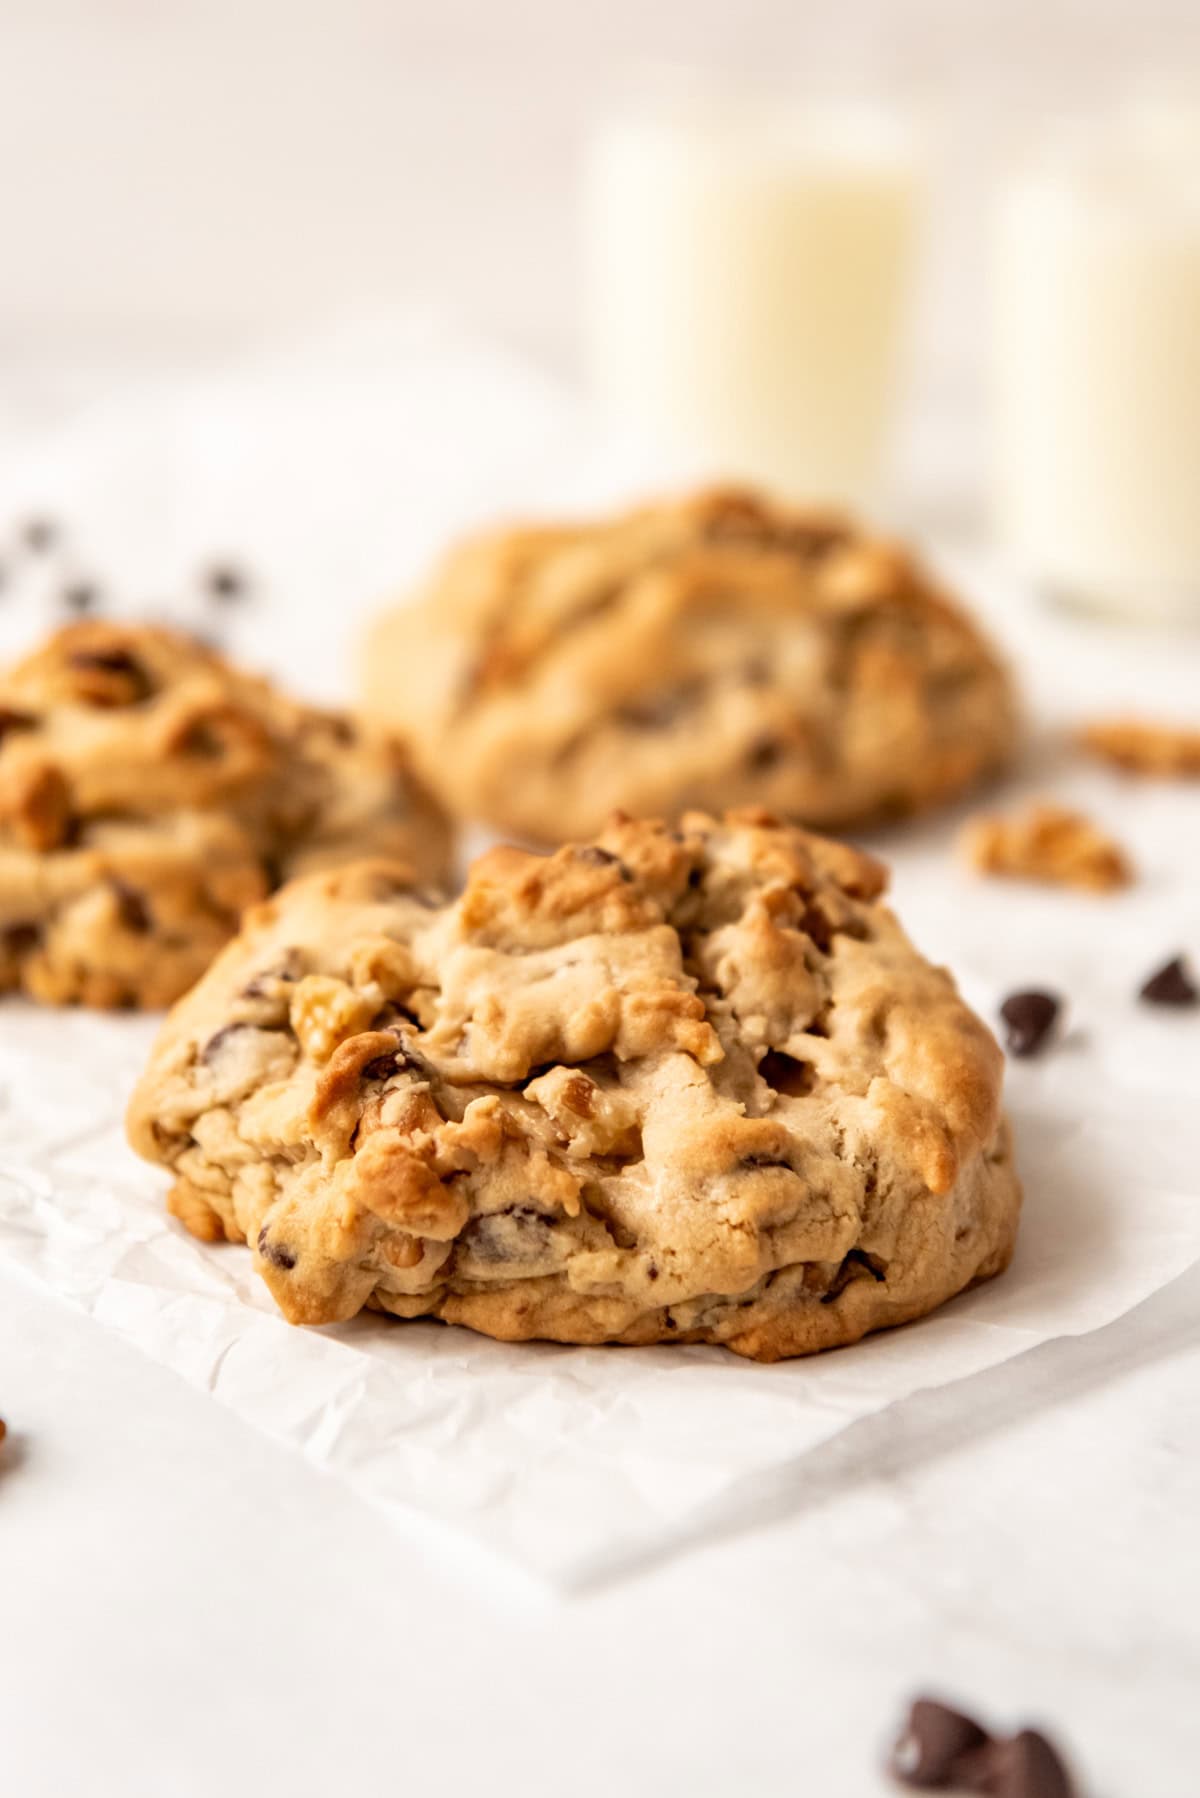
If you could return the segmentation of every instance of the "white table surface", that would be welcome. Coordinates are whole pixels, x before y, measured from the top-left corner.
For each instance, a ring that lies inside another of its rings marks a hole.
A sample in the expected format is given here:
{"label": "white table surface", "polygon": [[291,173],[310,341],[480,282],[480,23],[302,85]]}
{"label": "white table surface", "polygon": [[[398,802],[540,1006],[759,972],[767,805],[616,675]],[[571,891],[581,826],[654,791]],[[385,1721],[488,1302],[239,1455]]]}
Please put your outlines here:
{"label": "white table surface", "polygon": [[0,1463],[0,1788],[7,1798],[246,1798],[271,1790],[299,1798],[341,1790],[660,1795],[868,1795],[890,1791],[877,1766],[905,1698],[924,1689],[949,1694],[1001,1724],[1044,1718],[1071,1747],[1092,1798],[1193,1798],[1200,1789],[1200,1547],[1200,1267],[1103,1331],[1051,1343],[963,1384],[909,1400],[816,1451],[775,1493],[772,1520],[600,1589],[558,1599],[465,1551],[420,1546],[355,1495],[77,1313],[0,1267],[0,1409],[11,1430]]}

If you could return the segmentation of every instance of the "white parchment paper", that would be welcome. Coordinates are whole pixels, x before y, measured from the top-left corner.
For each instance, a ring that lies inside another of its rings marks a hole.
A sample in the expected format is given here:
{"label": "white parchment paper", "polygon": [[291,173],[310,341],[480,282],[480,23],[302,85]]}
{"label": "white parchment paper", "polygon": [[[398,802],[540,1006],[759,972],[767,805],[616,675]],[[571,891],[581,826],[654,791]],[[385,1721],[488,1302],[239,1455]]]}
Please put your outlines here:
{"label": "white parchment paper", "polygon": [[[762,1369],[709,1349],[588,1350],[496,1344],[450,1328],[366,1318],[337,1330],[295,1331],[278,1318],[243,1249],[198,1245],[164,1215],[162,1178],[125,1149],[120,1116],[157,1024],[153,1020],[43,1011],[10,1001],[0,1011],[0,1255],[396,1516],[449,1528],[559,1584],[572,1585],[703,1537],[706,1518],[752,1522],[765,1479],[851,1424],[919,1390],[965,1378],[1047,1340],[1109,1323],[1200,1259],[1200,1017],[1151,1011],[1132,997],[1142,977],[1176,948],[1200,949],[1200,808],[1195,789],[1131,787],[1061,758],[1046,731],[1058,721],[1119,702],[1185,715],[1200,692],[1200,650],[1043,615],[987,565],[968,557],[954,572],[1015,652],[1042,739],[1012,791],[1048,786],[1105,818],[1133,849],[1143,876],[1131,893],[1104,901],[979,883],[953,863],[951,817],[874,844],[896,865],[898,908],[926,953],[953,966],[969,999],[988,1015],[1015,985],[1048,984],[1068,999],[1066,1038],[1045,1058],[1010,1069],[1009,1091],[1028,1203],[1011,1272],[920,1324],[814,1360]],[[418,320],[391,331],[342,334],[199,388],[160,390],[87,420],[10,473],[9,491],[69,515],[133,610],[154,590],[186,594],[187,571],[216,550],[243,549],[263,578],[259,596],[233,630],[237,649],[303,687],[336,693],[354,618],[432,549],[431,537],[483,515],[614,478],[579,447],[566,401],[545,383]],[[6,614],[0,635],[15,641],[44,624],[49,592]]]}

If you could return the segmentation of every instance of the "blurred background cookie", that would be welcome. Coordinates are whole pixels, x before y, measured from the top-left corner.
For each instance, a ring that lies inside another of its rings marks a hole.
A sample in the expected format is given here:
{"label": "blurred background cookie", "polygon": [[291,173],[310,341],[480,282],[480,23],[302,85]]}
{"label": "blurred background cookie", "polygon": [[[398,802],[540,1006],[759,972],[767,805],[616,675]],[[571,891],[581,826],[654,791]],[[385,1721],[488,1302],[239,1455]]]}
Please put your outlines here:
{"label": "blurred background cookie", "polygon": [[419,879],[438,881],[448,871],[450,827],[410,772],[402,746],[386,734],[362,730],[348,718],[295,703],[264,681],[240,672],[185,634],[88,619],[63,629],[0,680],[0,989],[17,987],[46,1002],[138,1007],[166,1005],[195,980],[237,926],[241,910],[289,876],[375,852],[403,858]]}
{"label": "blurred background cookie", "polygon": [[757,802],[814,825],[839,828],[917,811],[947,799],[1003,765],[1015,742],[1015,703],[1008,675],[981,632],[906,551],[868,538],[844,516],[777,505],[753,491],[729,488],[587,524],[501,531],[468,543],[449,558],[416,603],[384,616],[370,638],[364,669],[365,706],[379,717],[411,720],[420,770],[451,810],[545,842],[589,835],[615,810],[672,816],[691,804],[718,808]]}

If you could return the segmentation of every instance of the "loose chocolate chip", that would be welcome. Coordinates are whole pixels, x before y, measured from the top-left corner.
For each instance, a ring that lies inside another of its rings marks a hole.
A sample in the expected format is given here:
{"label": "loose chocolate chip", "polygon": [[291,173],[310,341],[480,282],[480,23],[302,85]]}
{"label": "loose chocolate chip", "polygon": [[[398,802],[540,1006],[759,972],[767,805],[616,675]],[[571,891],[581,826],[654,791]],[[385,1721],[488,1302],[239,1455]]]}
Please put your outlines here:
{"label": "loose chocolate chip", "polygon": [[44,553],[55,547],[60,537],[60,530],[56,523],[48,517],[36,516],[26,521],[21,532],[21,539],[25,547],[35,553]]}
{"label": "loose chocolate chip", "polygon": [[759,737],[751,746],[747,754],[746,761],[747,768],[752,771],[765,771],[777,765],[783,754],[783,746],[778,739],[768,735]]}
{"label": "loose chocolate chip", "polygon": [[659,1277],[659,1269],[654,1263],[650,1263],[647,1267],[647,1280],[654,1283]]}
{"label": "loose chocolate chip", "polygon": [[802,1096],[812,1091],[815,1077],[812,1065],[775,1050],[769,1050],[759,1064],[758,1071],[761,1077],[775,1090],[787,1096]]}
{"label": "loose chocolate chip", "polygon": [[1060,1001],[1053,995],[1037,989],[1013,993],[1000,1005],[1000,1016],[1006,1027],[1006,1049],[1015,1057],[1029,1057],[1038,1054],[1060,1014]]}
{"label": "loose chocolate chip", "polygon": [[0,707],[0,744],[9,733],[37,728],[38,720],[31,714],[7,707]]}
{"label": "loose chocolate chip", "polygon": [[116,877],[111,877],[109,883],[115,895],[119,920],[124,928],[135,934],[149,934],[153,927],[152,915],[145,899],[136,889]]}
{"label": "loose chocolate chip", "polygon": [[81,615],[95,611],[99,606],[101,594],[98,584],[84,580],[69,583],[62,589],[60,597],[61,603],[65,609],[75,614]]}
{"label": "loose chocolate chip", "polygon": [[297,1255],[287,1246],[270,1242],[265,1225],[258,1234],[257,1244],[259,1252],[263,1259],[282,1270],[289,1271],[295,1268],[297,1261]]}
{"label": "loose chocolate chip", "polygon": [[1183,1007],[1195,1006],[1200,1000],[1200,991],[1191,977],[1183,957],[1177,956],[1167,962],[1144,982],[1138,996],[1149,1004]]}
{"label": "loose chocolate chip", "polygon": [[984,1794],[988,1798],[1073,1798],[1073,1783],[1064,1763],[1052,1744],[1040,1732],[1027,1729],[1010,1738],[989,1740],[975,1748],[966,1750],[956,1758],[949,1784],[962,1790]]}
{"label": "loose chocolate chip", "polygon": [[231,604],[246,598],[250,583],[245,573],[231,563],[222,562],[211,565],[204,573],[203,584],[207,595],[217,604]]}
{"label": "loose chocolate chip", "polygon": [[917,1789],[945,1789],[957,1784],[961,1761],[965,1756],[988,1746],[990,1738],[978,1723],[961,1713],[934,1700],[922,1698],[913,1702],[907,1722],[892,1752],[889,1769],[898,1780]]}

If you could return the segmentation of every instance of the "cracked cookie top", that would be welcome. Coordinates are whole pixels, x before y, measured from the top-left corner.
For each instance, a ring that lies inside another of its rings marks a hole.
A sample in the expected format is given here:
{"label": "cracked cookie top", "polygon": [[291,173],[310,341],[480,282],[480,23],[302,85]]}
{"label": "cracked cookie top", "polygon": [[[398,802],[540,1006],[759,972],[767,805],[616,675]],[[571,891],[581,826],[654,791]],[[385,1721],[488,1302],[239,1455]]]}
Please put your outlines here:
{"label": "cracked cookie top", "polygon": [[719,820],[691,813],[678,826],[616,818],[595,842],[542,857],[503,847],[479,859],[459,900],[445,907],[382,861],[300,881],[251,913],[239,938],[170,1016],[129,1109],[132,1144],[176,1174],[171,1207],[198,1236],[248,1241],[279,1305],[294,1322],[334,1322],[369,1304],[403,1316],[432,1315],[506,1337],[547,1336],[568,1341],[719,1341],[764,1359],[823,1346],[923,1311],[1006,1261],[1019,1202],[999,1113],[1000,1051],[949,979],[916,952],[880,900],[885,872],[867,856],[751,811]]}
{"label": "cracked cookie top", "polygon": [[287,698],[266,682],[238,671],[193,639],[164,629],[91,620],[65,627],[0,679],[0,987],[22,985],[37,998],[108,1004],[163,1004],[178,996],[236,928],[239,912],[285,878],[372,852],[400,856],[429,877],[444,873],[449,849],[448,827],[411,772],[396,740]]}
{"label": "cracked cookie top", "polygon": [[376,715],[410,718],[422,771],[451,809],[544,842],[591,835],[615,807],[647,816],[761,803],[809,824],[830,828],[910,812],[947,799],[1003,763],[1014,744],[1015,708],[1009,677],[981,633],[905,550],[870,538],[841,515],[784,507],[750,491],[726,490],[635,511],[591,525],[504,530],[467,543],[448,559],[421,596],[378,622],[364,666],[366,705]]}

